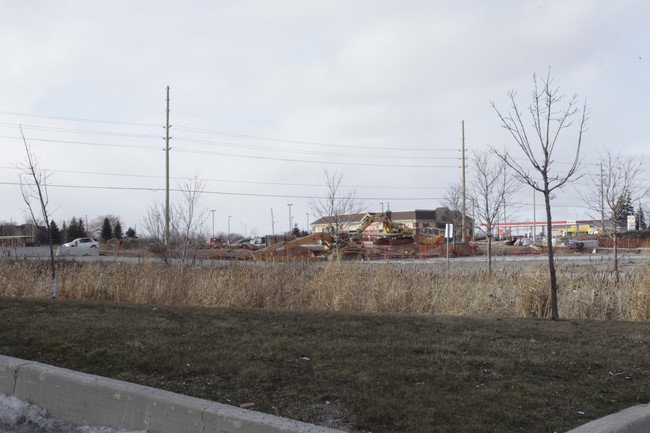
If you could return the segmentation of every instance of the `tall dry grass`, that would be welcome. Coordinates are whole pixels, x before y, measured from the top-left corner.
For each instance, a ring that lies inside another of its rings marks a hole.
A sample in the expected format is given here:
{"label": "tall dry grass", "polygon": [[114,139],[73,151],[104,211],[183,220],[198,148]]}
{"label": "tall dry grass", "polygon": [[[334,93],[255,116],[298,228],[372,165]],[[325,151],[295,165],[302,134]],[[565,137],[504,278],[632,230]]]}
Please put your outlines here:
{"label": "tall dry grass", "polygon": [[[326,264],[294,263],[235,263],[226,266],[194,267],[178,267],[159,264],[90,263],[58,262],[57,267],[57,298],[135,303],[253,308],[349,311],[516,317],[548,317],[550,308],[548,272],[544,266],[531,270],[513,269],[490,275],[482,269],[457,269],[449,271],[425,264],[403,266],[387,263],[334,262]],[[596,266],[559,266],[558,271],[560,317],[567,318],[643,321],[650,319],[650,279],[647,264],[629,271],[618,284],[612,274]],[[0,265],[0,296],[29,297],[48,297],[50,293],[49,271],[46,262],[1,260]]]}

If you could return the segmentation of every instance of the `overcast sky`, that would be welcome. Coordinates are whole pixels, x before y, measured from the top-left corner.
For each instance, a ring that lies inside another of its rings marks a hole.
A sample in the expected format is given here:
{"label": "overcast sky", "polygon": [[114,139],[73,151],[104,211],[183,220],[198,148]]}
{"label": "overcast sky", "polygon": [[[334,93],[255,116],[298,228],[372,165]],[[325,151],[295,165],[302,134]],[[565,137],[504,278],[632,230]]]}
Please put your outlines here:
{"label": "overcast sky", "polygon": [[[588,130],[583,139],[584,174],[598,172],[599,153],[606,147],[642,157],[648,150],[647,122],[650,117],[650,3],[641,0],[447,1],[328,0],[222,1],[5,1],[0,2],[0,149],[0,221],[24,222],[26,213],[19,186],[18,166],[25,158],[19,124],[41,167],[49,172],[50,210],[58,224],[75,216],[90,220],[108,214],[119,216],[123,225],[144,233],[143,217],[154,204],[164,202],[165,174],[164,136],[166,87],[170,86],[171,188],[195,176],[206,180],[199,207],[211,210],[205,225],[206,234],[212,232],[212,214],[216,232],[230,232],[265,234],[289,229],[289,213],[301,229],[315,219],[308,200],[325,196],[325,172],[342,174],[344,188],[354,188],[370,211],[428,209],[439,207],[448,187],[461,179],[462,120],[468,154],[491,146],[516,150],[490,104],[508,110],[507,92],[515,89],[521,107],[529,105],[534,73],[545,76],[550,66],[554,84],[568,97],[574,94],[591,109]],[[578,193],[587,183],[587,177],[555,194],[553,220],[590,218]],[[533,219],[533,192],[524,186],[508,211],[508,219],[520,221]],[[563,134],[557,168],[573,152],[577,129]],[[542,196],[537,196],[537,220],[543,219]],[[172,201],[179,201],[179,193],[172,191]]]}

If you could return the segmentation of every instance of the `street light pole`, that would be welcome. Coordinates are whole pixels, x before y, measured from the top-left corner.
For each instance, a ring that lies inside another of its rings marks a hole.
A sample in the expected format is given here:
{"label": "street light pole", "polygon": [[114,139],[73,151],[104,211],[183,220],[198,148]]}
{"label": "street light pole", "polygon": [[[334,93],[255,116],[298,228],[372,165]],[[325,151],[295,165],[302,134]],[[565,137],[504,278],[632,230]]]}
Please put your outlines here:
{"label": "street light pole", "polygon": [[308,234],[309,234],[311,230],[310,231],[309,218],[309,214],[308,212],[306,213],[307,221],[306,230]]}
{"label": "street light pole", "polygon": [[230,235],[230,224],[231,216],[228,216],[228,244],[232,243],[231,242]]}
{"label": "street light pole", "polygon": [[215,221],[214,223],[215,211],[217,211],[213,209],[212,211],[211,209],[212,215],[212,236],[214,239],[215,235]]}
{"label": "street light pole", "polygon": [[385,203],[381,202],[380,203],[382,210],[382,215],[384,212],[384,204]]}
{"label": "street light pole", "polygon": [[291,210],[291,206],[294,204],[287,204],[287,205],[289,209],[289,234],[293,233],[292,232],[292,221]]}

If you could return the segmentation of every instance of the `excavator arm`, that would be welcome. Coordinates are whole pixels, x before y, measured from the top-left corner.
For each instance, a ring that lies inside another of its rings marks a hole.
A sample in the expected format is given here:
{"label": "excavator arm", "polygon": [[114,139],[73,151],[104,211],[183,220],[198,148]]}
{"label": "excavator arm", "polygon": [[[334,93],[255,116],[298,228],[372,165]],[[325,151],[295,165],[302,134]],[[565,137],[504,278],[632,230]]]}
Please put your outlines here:
{"label": "excavator arm", "polygon": [[325,246],[326,250],[330,249],[333,242],[333,237],[327,233],[318,232],[302,237],[288,241],[283,241],[256,251],[252,253],[253,259],[266,261],[271,260],[286,260],[287,257],[292,257],[287,253],[291,249],[302,245],[314,243],[319,241]]}

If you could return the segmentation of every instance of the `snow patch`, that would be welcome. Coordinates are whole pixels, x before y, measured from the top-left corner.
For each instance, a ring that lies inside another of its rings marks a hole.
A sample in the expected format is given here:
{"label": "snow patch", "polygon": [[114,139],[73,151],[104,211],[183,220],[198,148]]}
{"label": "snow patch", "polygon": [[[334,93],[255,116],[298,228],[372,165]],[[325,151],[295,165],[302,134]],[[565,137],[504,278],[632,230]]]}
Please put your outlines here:
{"label": "snow patch", "polygon": [[[74,426],[60,419],[49,417],[46,410],[31,404],[14,396],[7,396],[0,393],[0,431],[6,431],[3,429],[23,427],[29,425],[35,428],[34,432],[39,431],[55,433],[148,433],[144,430],[136,431],[116,430],[110,427],[98,426]],[[19,431],[27,431],[22,429]]]}

